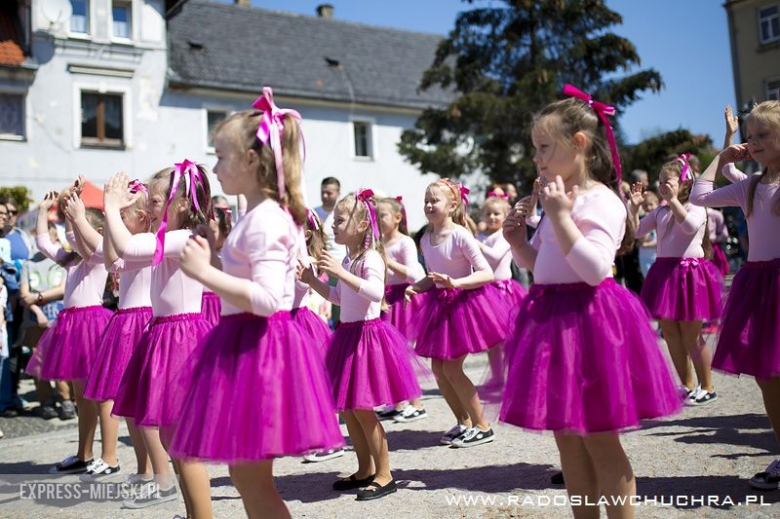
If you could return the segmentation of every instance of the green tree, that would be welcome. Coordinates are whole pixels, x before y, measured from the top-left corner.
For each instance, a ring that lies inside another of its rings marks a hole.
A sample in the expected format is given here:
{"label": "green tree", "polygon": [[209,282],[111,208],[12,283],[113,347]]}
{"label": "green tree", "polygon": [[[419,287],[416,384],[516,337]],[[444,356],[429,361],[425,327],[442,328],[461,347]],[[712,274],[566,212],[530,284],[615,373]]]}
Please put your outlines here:
{"label": "green tree", "polygon": [[[610,28],[622,23],[622,16],[608,8],[603,0],[504,0],[460,13],[449,36],[440,43],[433,64],[423,75],[421,89],[440,88],[454,92],[455,97],[446,109],[425,109],[413,128],[402,133],[399,151],[422,171],[457,177],[479,170],[496,182],[526,183],[536,175],[532,159],[533,150],[530,135],[530,124],[533,114],[549,103],[560,98],[563,85],[568,82],[593,95],[595,99],[615,105],[619,110],[636,101],[641,91],[657,92],[663,85],[660,74],[654,69],[633,70],[641,64],[635,46],[628,40],[610,32]],[[478,1],[466,0],[470,5]]]}
{"label": "green tree", "polygon": [[0,187],[0,199],[9,198],[14,200],[16,204],[20,214],[26,212],[30,205],[34,201],[31,197],[31,192],[27,187],[21,186],[15,186],[11,187]]}
{"label": "green tree", "polygon": [[696,135],[685,129],[680,129],[667,132],[648,138],[634,146],[623,147],[621,153],[624,170],[625,179],[629,181],[628,174],[634,169],[646,170],[651,184],[657,180],[660,168],[666,161],[675,156],[688,152],[696,155],[700,160],[702,170],[707,167],[712,159],[712,141],[707,135]]}

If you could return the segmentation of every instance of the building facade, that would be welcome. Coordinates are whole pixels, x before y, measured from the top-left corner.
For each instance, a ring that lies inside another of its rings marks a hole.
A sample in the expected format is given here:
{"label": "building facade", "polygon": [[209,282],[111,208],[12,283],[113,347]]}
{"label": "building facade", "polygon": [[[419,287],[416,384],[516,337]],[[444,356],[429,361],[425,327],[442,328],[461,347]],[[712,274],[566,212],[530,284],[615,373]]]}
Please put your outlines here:
{"label": "building facade", "polygon": [[[16,22],[30,43],[24,48],[24,35],[18,37],[25,60],[12,72],[0,62],[0,104],[2,111],[13,100],[17,115],[0,130],[0,185],[27,185],[39,199],[46,190],[61,188],[81,172],[99,186],[118,170],[140,179],[186,157],[212,167],[215,161],[209,131],[230,112],[248,109],[264,85],[274,88],[277,104],[301,111],[306,145],[305,170],[309,205],[319,205],[319,181],[328,175],[341,179],[343,193],[363,186],[406,199],[412,229],[423,225],[422,198],[432,175],[424,176],[399,155],[397,146],[402,130],[412,127],[423,108],[447,104],[450,95],[440,91],[418,92],[422,72],[431,64],[440,36],[341,22],[333,17],[333,7],[324,4],[311,17],[251,8],[242,0],[229,4],[195,0],[17,0]],[[70,3],[70,13],[55,9],[62,1]],[[211,178],[214,192],[221,192],[215,177]]]}

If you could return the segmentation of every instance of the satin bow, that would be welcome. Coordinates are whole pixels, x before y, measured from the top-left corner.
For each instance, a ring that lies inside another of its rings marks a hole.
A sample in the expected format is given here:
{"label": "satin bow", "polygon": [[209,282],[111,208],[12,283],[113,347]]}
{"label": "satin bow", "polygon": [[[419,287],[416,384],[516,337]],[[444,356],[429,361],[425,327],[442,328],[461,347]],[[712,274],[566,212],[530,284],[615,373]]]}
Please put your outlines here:
{"label": "satin bow", "polygon": [[379,230],[374,207],[370,200],[374,196],[374,192],[370,189],[362,189],[356,193],[356,198],[363,203],[364,203],[368,211],[374,240],[378,240],[380,236]]}
{"label": "satin bow", "polygon": [[148,190],[147,186],[143,184],[140,180],[134,179],[128,183],[128,187],[131,194],[135,194],[139,192],[143,193],[148,196]]}
{"label": "satin bow", "polygon": [[491,190],[486,193],[486,198],[497,198],[507,200],[509,199],[509,195],[506,193],[499,194],[494,191],[495,190]]}
{"label": "satin bow", "polygon": [[563,91],[564,95],[577,98],[587,102],[596,113],[605,126],[607,138],[610,146],[614,166],[615,166],[618,184],[622,183],[622,166],[620,162],[619,154],[616,140],[613,129],[609,121],[608,116],[613,116],[617,113],[615,107],[598,101],[594,100],[590,94],[581,91],[570,84],[565,84]]}
{"label": "satin bow", "polygon": [[401,206],[402,219],[404,226],[406,226],[408,221],[407,216],[403,202],[403,197],[399,195],[395,197],[395,199]]}
{"label": "satin bow", "polygon": [[688,178],[691,173],[691,168],[689,163],[689,159],[691,154],[686,152],[677,157],[676,161],[680,162],[682,167],[680,177],[681,182],[685,182]]}
{"label": "satin bow", "polygon": [[686,269],[693,268],[697,268],[700,264],[703,258],[698,258],[686,257],[681,260],[680,265]]}
{"label": "satin bow", "polygon": [[318,220],[318,219],[315,214],[311,209],[307,209],[307,219],[312,228],[316,231],[320,231],[320,226]]}
{"label": "satin bow", "polygon": [[191,198],[194,206],[197,211],[201,211],[197,196],[197,182],[204,184],[200,170],[195,163],[186,159],[181,163],[175,164],[170,192],[163,209],[163,218],[158,230],[156,237],[156,247],[153,262],[154,266],[158,265],[164,259],[164,249],[165,235],[168,225],[168,210],[178,190],[182,177],[184,178],[185,186],[185,194],[187,198]]}
{"label": "satin bow", "polygon": [[281,139],[284,127],[284,117],[289,116],[300,122],[302,117],[299,112],[293,109],[282,109],[275,105],[273,98],[273,90],[269,87],[264,87],[262,95],[253,103],[253,107],[263,112],[256,134],[257,139],[264,145],[269,145],[274,153],[277,177],[278,189],[280,200],[284,197],[286,191]]}

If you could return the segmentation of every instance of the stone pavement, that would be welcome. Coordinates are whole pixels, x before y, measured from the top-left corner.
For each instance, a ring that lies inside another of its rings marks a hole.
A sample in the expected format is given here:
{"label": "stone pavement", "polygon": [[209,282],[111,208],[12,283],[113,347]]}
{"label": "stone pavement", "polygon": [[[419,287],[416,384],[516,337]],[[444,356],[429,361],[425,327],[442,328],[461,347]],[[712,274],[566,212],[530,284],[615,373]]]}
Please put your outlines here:
{"label": "stone pavement", "polygon": [[[411,517],[426,518],[571,517],[569,506],[553,506],[561,501],[566,491],[549,483],[560,462],[552,435],[525,432],[509,426],[498,426],[496,442],[462,451],[437,444],[442,432],[453,426],[453,419],[431,380],[424,383],[429,418],[410,424],[386,423],[394,475],[401,487],[398,493],[377,501],[358,503],[352,493],[340,494],[329,490],[332,481],[355,470],[356,464],[353,454],[319,464],[303,464],[299,458],[282,458],[275,463],[276,482],[294,517],[327,518]],[[749,488],[746,478],[765,467],[779,450],[768,427],[757,385],[750,379],[715,375],[719,401],[703,407],[688,407],[679,415],[665,421],[646,423],[644,429],[624,435],[623,441],[637,475],[638,493],[657,503],[639,507],[637,516],[654,518],[745,517],[780,517],[780,491],[758,492]],[[123,510],[118,501],[61,501],[42,504],[20,498],[19,486],[0,484],[0,516],[30,519],[54,517],[71,518],[96,517],[143,518],[170,517],[184,513],[183,501],[173,502],[139,511]],[[36,433],[33,429],[21,436],[0,439],[0,480],[15,482],[13,474],[44,475],[51,464],[76,451],[77,435],[73,421],[50,432]],[[211,466],[214,515],[221,518],[243,517],[243,507],[224,466]],[[119,455],[124,473],[133,470],[135,461],[124,425],[121,432]],[[485,360],[478,356],[468,364],[468,374],[475,380],[481,379]],[[78,482],[75,475],[58,481]]]}

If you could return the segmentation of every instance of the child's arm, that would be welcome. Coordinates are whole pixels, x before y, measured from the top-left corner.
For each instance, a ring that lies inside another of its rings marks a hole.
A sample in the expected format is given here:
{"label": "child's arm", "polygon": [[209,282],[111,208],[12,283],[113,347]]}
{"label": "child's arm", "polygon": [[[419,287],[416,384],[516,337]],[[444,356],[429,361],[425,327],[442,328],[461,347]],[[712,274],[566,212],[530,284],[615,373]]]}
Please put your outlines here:
{"label": "child's arm", "polygon": [[[305,265],[299,258],[297,270],[297,279],[308,285],[324,299],[328,300],[330,296],[331,288],[330,286],[319,279],[314,271],[314,265]],[[338,305],[338,301],[334,303]]]}
{"label": "child's arm", "polygon": [[529,271],[533,272],[537,254],[537,250],[527,241],[527,230],[526,215],[518,203],[510,212],[507,218],[504,222],[502,230],[504,237],[510,245],[514,261],[518,266],[527,268]]}
{"label": "child's arm", "polygon": [[[357,275],[351,273],[342,266],[341,262],[327,251],[323,251],[317,263],[319,272],[323,272],[335,277],[355,292],[360,292],[361,286],[365,280]],[[336,303],[330,297],[326,296],[330,301]]]}
{"label": "child's arm", "polygon": [[[104,207],[106,226],[104,232],[111,242],[110,247],[111,255],[106,254],[104,261],[111,266],[120,258],[125,259],[128,248],[133,240],[133,236],[124,223],[121,216],[121,211],[135,202],[134,196],[130,194],[127,188],[129,181],[128,177],[123,173],[116,173],[104,187]],[[154,254],[154,250],[149,251],[147,247],[143,247],[143,251],[134,247],[132,251],[135,259],[152,261]],[[177,256],[182,251],[176,251]]]}
{"label": "child's arm", "polygon": [[[340,262],[326,251],[324,251],[318,262],[319,269],[337,278],[342,283],[354,291],[361,297],[371,302],[381,302],[384,295],[384,277],[385,265],[379,253],[371,250],[365,254],[362,260],[361,270],[367,274],[365,278],[356,275],[345,269]],[[327,299],[337,305],[341,297],[336,288],[331,288]]]}
{"label": "child's arm", "polygon": [[475,238],[466,233],[458,232],[456,239],[457,245],[470,262],[473,271],[470,275],[460,278],[453,278],[446,274],[431,272],[429,275],[433,282],[449,288],[457,288],[469,290],[478,288],[493,281],[494,277],[493,271],[478,246]]}
{"label": "child's arm", "polygon": [[74,193],[66,199],[64,210],[67,218],[71,221],[73,229],[75,247],[84,260],[89,260],[98,248],[102,241],[102,237],[97,230],[93,229],[86,217],[85,207],[80,197]]}
{"label": "child's arm", "polygon": [[691,191],[689,200],[693,205],[709,207],[721,207],[740,206],[742,199],[744,181],[715,190],[714,183],[718,171],[727,165],[740,160],[746,160],[750,158],[746,144],[736,144],[723,151],[713,160],[705,171],[695,183]]}
{"label": "child's arm", "polygon": [[723,149],[725,149],[733,145],[733,140],[739,126],[738,117],[733,114],[733,110],[731,106],[727,105],[724,112],[725,120],[725,126],[726,130],[725,133]]}
{"label": "child's arm", "polygon": [[401,244],[402,258],[402,262],[398,262],[392,259],[388,255],[387,259],[388,267],[397,274],[406,278],[407,282],[412,283],[418,280],[419,266],[416,247],[410,239],[404,238]]}

